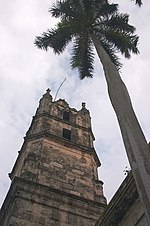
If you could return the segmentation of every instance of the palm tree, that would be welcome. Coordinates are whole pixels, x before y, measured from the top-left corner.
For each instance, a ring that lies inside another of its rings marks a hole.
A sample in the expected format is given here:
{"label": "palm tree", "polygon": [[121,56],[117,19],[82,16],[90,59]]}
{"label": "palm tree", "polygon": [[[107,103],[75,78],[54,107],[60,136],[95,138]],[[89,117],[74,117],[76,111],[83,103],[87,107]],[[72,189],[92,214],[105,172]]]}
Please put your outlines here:
{"label": "palm tree", "polygon": [[116,54],[119,50],[126,58],[130,58],[132,52],[133,53],[137,54],[138,50],[137,46],[138,42],[138,37],[135,33],[135,28],[128,23],[129,18],[127,14],[120,14],[118,11],[118,4],[109,4],[107,0],[64,0],[62,1],[57,1],[50,10],[52,16],[60,19],[55,28],[46,31],[40,36],[36,37],[35,44],[37,47],[47,51],[49,47],[53,49],[55,53],[59,54],[63,52],[69,42],[73,41],[71,64],[71,68],[77,68],[81,79],[88,77],[93,77],[93,72],[94,52],[93,47],[95,47],[101,63],[102,63],[107,84],[109,96],[117,117],[120,127],[124,143],[133,174],[138,190],[140,198],[143,203],[149,224],[150,226],[150,194],[149,190],[150,186],[150,162],[148,145],[137,119],[135,115],[127,89],[120,76],[119,71],[121,64]]}

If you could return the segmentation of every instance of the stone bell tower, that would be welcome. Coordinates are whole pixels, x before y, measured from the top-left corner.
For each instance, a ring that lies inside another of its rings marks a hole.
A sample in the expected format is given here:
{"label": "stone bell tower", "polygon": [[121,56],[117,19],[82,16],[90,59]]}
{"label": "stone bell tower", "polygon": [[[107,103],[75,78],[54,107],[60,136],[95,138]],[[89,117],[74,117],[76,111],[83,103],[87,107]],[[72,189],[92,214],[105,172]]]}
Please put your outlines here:
{"label": "stone bell tower", "polygon": [[96,221],[106,206],[106,200],[103,194],[103,182],[98,179],[97,168],[101,165],[93,146],[94,137],[91,128],[91,123],[89,111],[85,108],[85,103],[82,103],[82,108],[78,112],[75,108],[70,108],[68,104],[65,100],[61,99],[57,101],[53,101],[49,88],[41,99],[38,108],[27,133],[15,164],[9,176],[12,181],[11,186],[2,207],[0,214],[0,226],[7,226],[90,226],[94,225]]}

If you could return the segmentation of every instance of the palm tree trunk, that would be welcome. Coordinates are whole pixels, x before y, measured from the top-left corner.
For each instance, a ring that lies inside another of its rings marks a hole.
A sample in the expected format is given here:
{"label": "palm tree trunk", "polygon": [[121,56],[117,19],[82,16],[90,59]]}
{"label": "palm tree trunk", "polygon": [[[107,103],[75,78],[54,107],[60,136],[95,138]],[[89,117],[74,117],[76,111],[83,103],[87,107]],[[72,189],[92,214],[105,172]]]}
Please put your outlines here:
{"label": "palm tree trunk", "polygon": [[118,71],[115,66],[111,61],[108,55],[103,48],[98,40],[95,35],[92,34],[91,37],[95,46],[97,52],[104,69],[106,81],[107,83],[109,96],[117,117],[121,131],[122,136],[127,154],[135,181],[138,190],[139,196],[143,204],[145,211],[147,217],[148,225],[150,225],[150,153],[148,145],[144,135],[134,112],[130,98],[127,89],[120,76]]}

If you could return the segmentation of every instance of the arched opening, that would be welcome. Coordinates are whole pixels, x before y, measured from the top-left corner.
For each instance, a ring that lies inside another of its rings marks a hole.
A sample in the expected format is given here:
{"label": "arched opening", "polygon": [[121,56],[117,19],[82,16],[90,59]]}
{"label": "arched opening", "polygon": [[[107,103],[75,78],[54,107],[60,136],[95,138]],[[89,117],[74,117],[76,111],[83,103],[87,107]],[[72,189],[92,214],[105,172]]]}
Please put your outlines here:
{"label": "arched opening", "polygon": [[63,114],[63,119],[67,121],[70,121],[70,113],[68,111],[64,111]]}

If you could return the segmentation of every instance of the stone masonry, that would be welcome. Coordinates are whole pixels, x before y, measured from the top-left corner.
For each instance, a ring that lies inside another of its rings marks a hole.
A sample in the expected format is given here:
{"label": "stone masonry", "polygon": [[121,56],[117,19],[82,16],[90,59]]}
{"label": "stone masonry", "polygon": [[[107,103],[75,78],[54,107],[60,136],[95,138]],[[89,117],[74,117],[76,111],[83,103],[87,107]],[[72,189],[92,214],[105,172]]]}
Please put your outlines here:
{"label": "stone masonry", "polygon": [[0,214],[0,225],[3,226],[54,226],[92,226],[96,221],[104,210],[106,205],[106,200],[103,194],[103,182],[98,179],[97,168],[101,165],[93,146],[94,137],[91,128],[91,121],[89,112],[83,102],[81,110],[77,110],[69,107],[68,103],[64,100],[53,101],[49,88],[41,99],[38,108],[27,133],[17,159],[10,176],[12,181],[11,186],[3,205]]}

